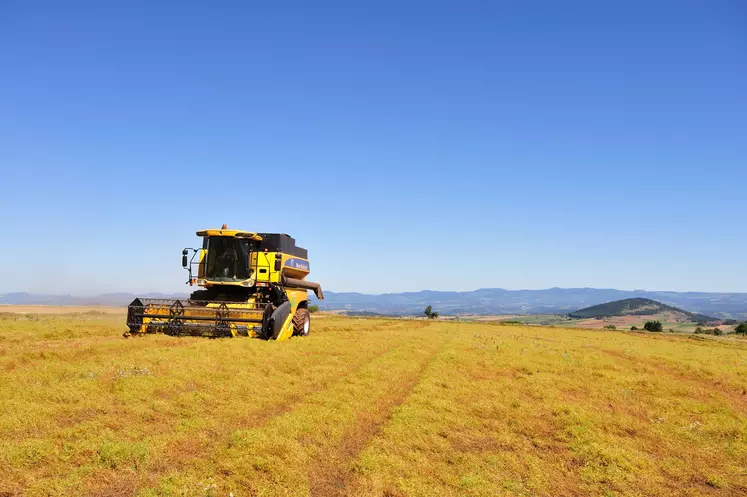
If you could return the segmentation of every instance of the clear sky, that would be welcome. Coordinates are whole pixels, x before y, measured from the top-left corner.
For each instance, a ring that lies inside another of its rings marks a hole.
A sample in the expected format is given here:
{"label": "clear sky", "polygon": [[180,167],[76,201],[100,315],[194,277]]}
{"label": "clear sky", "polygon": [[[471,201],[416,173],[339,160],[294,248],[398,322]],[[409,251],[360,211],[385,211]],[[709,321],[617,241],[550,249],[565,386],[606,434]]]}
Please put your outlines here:
{"label": "clear sky", "polygon": [[313,277],[328,290],[378,293],[426,289],[469,290],[483,287],[536,288],[577,286],[747,292],[747,5],[744,1],[502,2],[479,1],[273,2],[47,2],[0,0],[0,222],[3,244],[0,292],[23,291],[85,295],[112,292],[186,291],[179,251],[198,244],[194,231],[222,225],[256,231],[287,231],[309,250]]}

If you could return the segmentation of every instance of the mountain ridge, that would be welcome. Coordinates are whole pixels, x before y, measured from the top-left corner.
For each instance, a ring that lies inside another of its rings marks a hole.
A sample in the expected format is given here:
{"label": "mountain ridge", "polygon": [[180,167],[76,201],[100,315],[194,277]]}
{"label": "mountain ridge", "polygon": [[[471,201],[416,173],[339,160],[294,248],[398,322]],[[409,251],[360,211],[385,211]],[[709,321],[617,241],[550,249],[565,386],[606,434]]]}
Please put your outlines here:
{"label": "mountain ridge", "polygon": [[[368,312],[379,314],[404,315],[419,315],[428,304],[443,315],[466,314],[566,314],[586,307],[629,298],[647,298],[691,312],[726,319],[730,318],[747,319],[747,293],[725,292],[686,292],[601,289],[587,287],[579,288],[554,288],[534,290],[509,290],[501,288],[483,288],[464,292],[427,290],[422,291],[379,294],[369,294],[354,292],[325,292],[326,299],[320,302],[311,296],[312,303],[320,306],[323,310]],[[136,297],[163,298],[188,298],[188,293],[151,293],[138,295],[122,292],[83,297],[68,295],[46,295],[23,292],[0,294],[0,304],[33,305],[98,305],[125,306]]]}

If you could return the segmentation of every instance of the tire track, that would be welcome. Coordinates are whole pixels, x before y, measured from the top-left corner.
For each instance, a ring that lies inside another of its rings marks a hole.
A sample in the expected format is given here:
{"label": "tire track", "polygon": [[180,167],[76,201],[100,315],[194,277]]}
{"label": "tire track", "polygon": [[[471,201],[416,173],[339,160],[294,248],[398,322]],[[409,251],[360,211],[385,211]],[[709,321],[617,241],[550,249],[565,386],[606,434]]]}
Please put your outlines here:
{"label": "tire track", "polygon": [[[220,488],[255,495],[322,495],[330,493],[321,489],[321,482],[328,478],[316,478],[316,475],[328,474],[327,468],[334,468],[338,463],[328,459],[339,458],[342,464],[356,455],[354,449],[348,458],[343,450],[348,438],[357,431],[354,427],[364,420],[361,426],[370,426],[362,431],[364,435],[372,431],[365,413],[387,413],[386,405],[395,403],[397,398],[407,398],[410,382],[404,380],[413,378],[415,383],[421,370],[449,338],[441,326],[406,334],[406,342],[332,385],[328,390],[307,397],[292,410],[274,418],[264,425],[247,430],[238,430],[231,434],[230,442],[210,458],[214,465],[210,472],[199,470],[185,476],[191,481],[202,481],[211,476]],[[362,448],[368,439],[361,435],[362,442],[354,444]]]}
{"label": "tire track", "polygon": [[[414,340],[406,335],[401,335],[390,341],[390,346],[367,355],[351,356],[359,360],[349,363],[346,368],[328,376],[322,381],[314,384],[314,388],[307,388],[289,395],[282,400],[256,410],[236,424],[218,426],[210,432],[211,442],[195,451],[184,451],[179,443],[170,446],[169,453],[178,453],[180,458],[167,460],[163,457],[158,467],[148,473],[146,478],[139,481],[130,475],[116,474],[104,480],[98,479],[94,485],[95,491],[90,495],[120,495],[123,485],[130,490],[128,494],[134,494],[137,490],[157,485],[160,478],[172,471],[183,471],[193,462],[209,456],[226,444],[226,440],[232,432],[248,427],[259,429],[272,422],[272,420],[293,411],[298,405],[302,404],[307,397],[320,394],[334,387],[381,358],[409,345]],[[186,439],[183,443],[190,443]]]}
{"label": "tire track", "polygon": [[404,381],[378,399],[371,409],[359,413],[352,428],[347,431],[335,449],[323,457],[324,464],[315,467],[309,475],[309,494],[313,497],[336,497],[350,495],[350,478],[352,474],[352,464],[373,439],[391,419],[395,410],[409,399],[417,385],[422,381],[422,377],[438,356],[455,338],[457,332],[451,331],[451,337],[441,341],[424,359],[417,370]]}

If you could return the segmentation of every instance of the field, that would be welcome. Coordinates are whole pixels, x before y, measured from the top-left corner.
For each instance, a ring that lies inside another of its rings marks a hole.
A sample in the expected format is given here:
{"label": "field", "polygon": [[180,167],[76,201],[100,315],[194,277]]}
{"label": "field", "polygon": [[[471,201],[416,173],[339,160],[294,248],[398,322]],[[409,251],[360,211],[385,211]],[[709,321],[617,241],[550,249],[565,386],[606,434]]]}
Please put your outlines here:
{"label": "field", "polygon": [[[697,327],[708,328],[713,328],[713,326],[701,325],[693,321],[685,321],[680,319],[672,313],[657,313],[659,314],[643,315],[611,316],[600,319],[593,318],[581,319],[576,319],[560,315],[534,315],[512,316],[497,316],[482,318],[513,323],[519,322],[529,325],[538,325],[596,329],[602,329],[606,326],[612,325],[621,330],[629,330],[633,325],[642,330],[647,321],[660,321],[665,332],[670,330],[681,333],[694,333]],[[718,327],[725,333],[734,331],[735,325],[722,325]]]}
{"label": "field", "polygon": [[59,306],[37,305],[0,305],[0,315],[5,314],[51,314],[55,315],[64,314],[84,314],[88,315],[103,314],[112,314],[123,315],[125,311],[120,307],[98,306]]}
{"label": "field", "polygon": [[155,336],[122,339],[123,315],[85,314],[64,315],[0,314],[0,496],[37,495],[336,496],[349,495],[406,496],[651,496],[747,495],[747,342],[730,337],[716,338],[444,321],[363,319],[330,316],[316,319],[311,337],[278,343],[249,339],[208,339]]}

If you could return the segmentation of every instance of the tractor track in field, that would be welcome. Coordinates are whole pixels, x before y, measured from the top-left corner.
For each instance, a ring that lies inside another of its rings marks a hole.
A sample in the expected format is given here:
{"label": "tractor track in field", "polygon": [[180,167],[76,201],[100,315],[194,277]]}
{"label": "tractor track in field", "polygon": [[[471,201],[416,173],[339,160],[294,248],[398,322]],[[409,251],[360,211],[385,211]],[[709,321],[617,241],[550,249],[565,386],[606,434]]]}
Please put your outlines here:
{"label": "tractor track in field", "polygon": [[349,377],[384,356],[408,345],[410,341],[409,339],[403,339],[402,341],[388,348],[368,357],[363,361],[355,363],[341,374],[332,376],[317,386],[317,388],[307,390],[291,396],[283,402],[276,403],[271,407],[255,413],[249,422],[243,422],[236,426],[230,428],[234,430],[248,427],[257,428],[261,427],[270,422],[274,419],[291,411],[305,400],[305,398],[328,390],[337,384],[343,382]]}
{"label": "tractor track in field", "polygon": [[[366,356],[364,360],[353,362],[339,374],[331,375],[323,381],[308,389],[288,396],[282,400],[255,412],[250,416],[233,425],[223,427],[219,430],[211,430],[211,442],[192,450],[187,450],[178,444],[172,445],[167,452],[180,454],[179,459],[173,459],[161,465],[149,474],[147,481],[133,481],[131,476],[127,477],[120,474],[111,475],[110,479],[99,482],[93,495],[112,495],[131,495],[139,489],[157,484],[160,477],[172,470],[183,470],[188,467],[191,462],[207,456],[228,443],[227,439],[234,431],[249,428],[261,428],[279,417],[291,412],[309,396],[321,393],[332,388],[384,356],[409,345],[413,339],[405,336],[389,346],[370,355]],[[122,487],[127,491],[121,492]]]}
{"label": "tractor track in field", "polygon": [[309,476],[310,497],[334,497],[350,495],[350,479],[353,471],[351,465],[390,420],[395,410],[409,399],[417,385],[421,382],[424,374],[431,366],[436,358],[455,338],[455,332],[452,336],[444,340],[427,355],[418,369],[396,388],[379,398],[374,407],[359,414],[353,427],[345,434],[336,448],[321,459],[325,463],[315,467]]}

